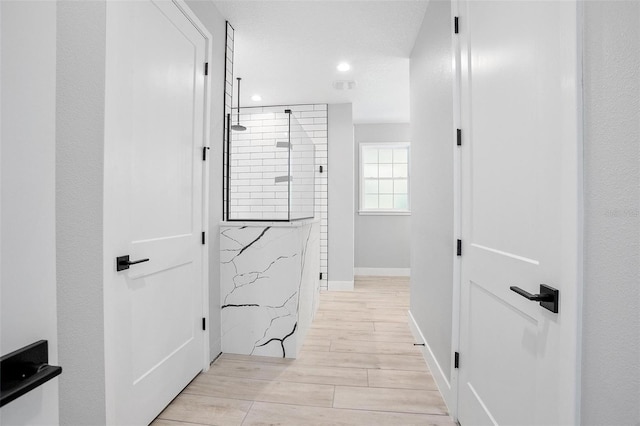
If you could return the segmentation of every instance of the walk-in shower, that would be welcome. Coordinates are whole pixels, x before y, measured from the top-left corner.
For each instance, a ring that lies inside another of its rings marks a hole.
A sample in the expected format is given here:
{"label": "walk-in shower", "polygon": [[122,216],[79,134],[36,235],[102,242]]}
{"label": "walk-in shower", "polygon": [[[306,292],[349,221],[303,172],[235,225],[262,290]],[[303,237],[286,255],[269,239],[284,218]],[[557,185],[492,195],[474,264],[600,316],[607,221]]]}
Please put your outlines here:
{"label": "walk-in shower", "polygon": [[260,112],[238,113],[238,123],[242,122],[246,131],[233,131],[231,124],[234,114],[227,115],[227,142],[225,164],[225,221],[293,221],[314,218],[315,186],[315,147],[311,139],[290,110],[280,107],[263,107]]}

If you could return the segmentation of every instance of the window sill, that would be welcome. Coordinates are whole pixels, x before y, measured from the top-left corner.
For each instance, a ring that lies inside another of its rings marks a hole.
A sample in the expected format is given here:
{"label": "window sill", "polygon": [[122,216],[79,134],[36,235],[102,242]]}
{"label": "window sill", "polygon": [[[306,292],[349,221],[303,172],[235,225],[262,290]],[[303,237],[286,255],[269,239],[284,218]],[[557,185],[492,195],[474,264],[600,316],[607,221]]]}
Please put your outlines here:
{"label": "window sill", "polygon": [[379,211],[363,210],[359,210],[358,213],[359,215],[386,216],[410,216],[412,212],[408,211]]}

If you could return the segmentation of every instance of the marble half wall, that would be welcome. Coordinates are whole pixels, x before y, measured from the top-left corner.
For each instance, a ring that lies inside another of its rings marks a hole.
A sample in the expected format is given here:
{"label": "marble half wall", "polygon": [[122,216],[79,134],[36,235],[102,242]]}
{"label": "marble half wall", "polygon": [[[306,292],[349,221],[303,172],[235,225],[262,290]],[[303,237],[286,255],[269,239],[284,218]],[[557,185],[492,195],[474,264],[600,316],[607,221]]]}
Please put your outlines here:
{"label": "marble half wall", "polygon": [[319,304],[320,236],[319,220],[306,220],[297,222],[258,222],[254,223],[238,222],[224,222],[220,228],[221,267],[220,271],[222,352],[240,354],[296,358]]}

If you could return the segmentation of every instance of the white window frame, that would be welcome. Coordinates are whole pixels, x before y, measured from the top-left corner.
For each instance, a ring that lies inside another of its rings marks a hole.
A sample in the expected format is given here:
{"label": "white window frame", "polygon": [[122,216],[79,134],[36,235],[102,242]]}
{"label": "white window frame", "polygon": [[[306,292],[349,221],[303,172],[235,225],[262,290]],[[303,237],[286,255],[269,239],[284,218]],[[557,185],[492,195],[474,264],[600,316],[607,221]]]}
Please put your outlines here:
{"label": "white window frame", "polygon": [[[359,173],[359,206],[358,215],[411,215],[411,198],[410,194],[411,182],[411,158],[410,151],[411,147],[409,142],[361,142],[359,145],[359,157],[358,161]],[[388,149],[407,148],[407,199],[408,209],[364,209],[364,172],[363,151],[368,147],[373,147],[380,149]]]}

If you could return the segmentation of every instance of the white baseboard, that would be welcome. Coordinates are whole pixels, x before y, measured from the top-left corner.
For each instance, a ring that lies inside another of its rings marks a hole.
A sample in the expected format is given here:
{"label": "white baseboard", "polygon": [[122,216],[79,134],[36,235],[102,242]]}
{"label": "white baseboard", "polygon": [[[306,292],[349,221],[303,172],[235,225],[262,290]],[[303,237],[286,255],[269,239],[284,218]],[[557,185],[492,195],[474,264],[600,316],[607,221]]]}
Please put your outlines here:
{"label": "white baseboard", "polygon": [[421,349],[422,354],[426,362],[430,369],[436,383],[447,407],[449,412],[452,413],[453,394],[451,384],[434,355],[429,345],[417,324],[410,310],[409,313],[409,325],[412,333],[417,342],[426,344]]}
{"label": "white baseboard", "polygon": [[410,276],[410,268],[355,268],[354,271],[356,276],[399,276],[406,277]]}
{"label": "white baseboard", "polygon": [[328,283],[328,290],[331,291],[353,291],[354,289],[354,281],[333,281],[329,280]]}

